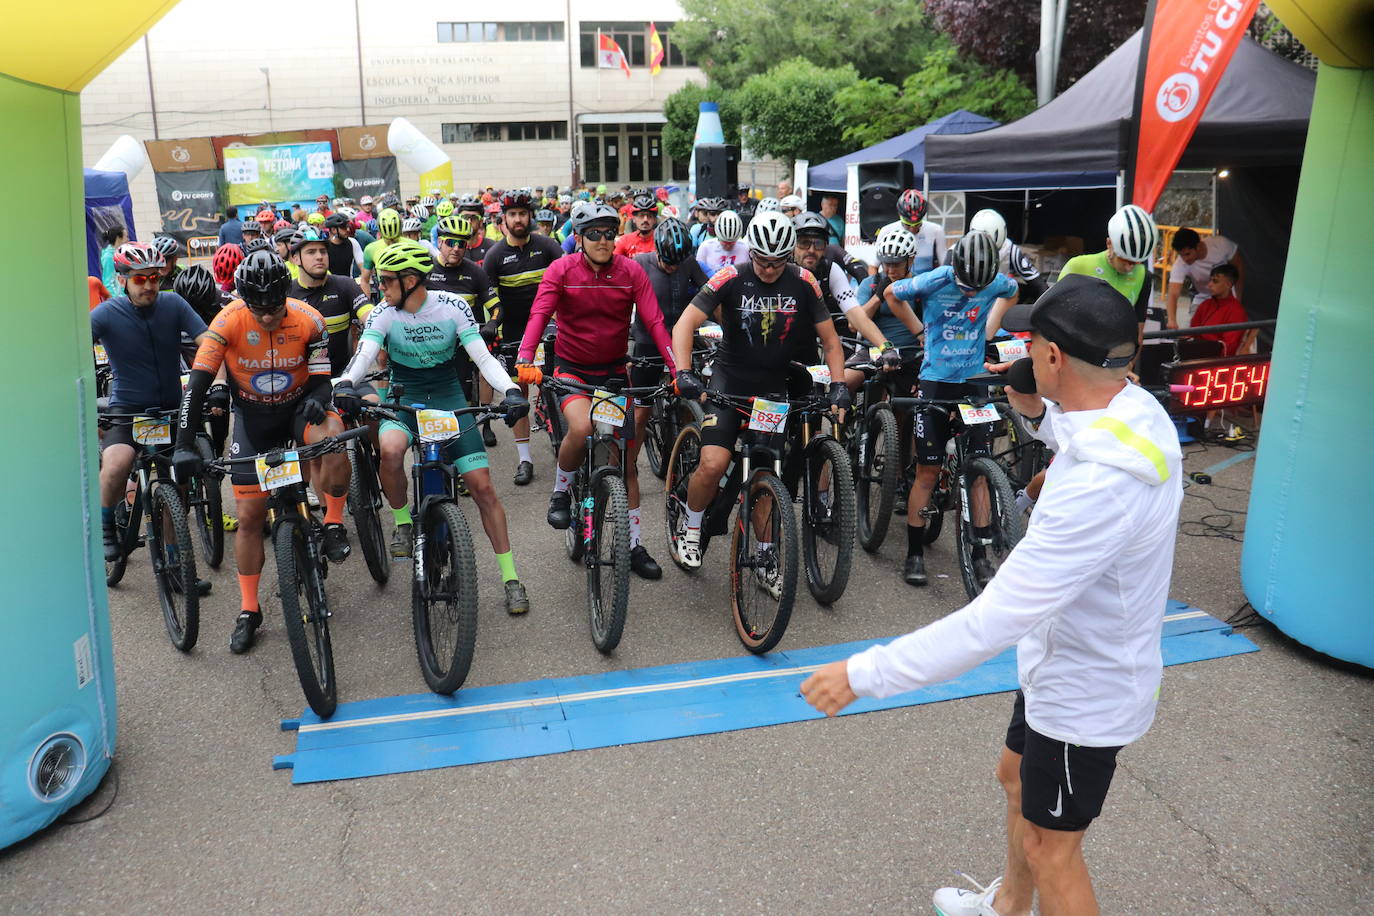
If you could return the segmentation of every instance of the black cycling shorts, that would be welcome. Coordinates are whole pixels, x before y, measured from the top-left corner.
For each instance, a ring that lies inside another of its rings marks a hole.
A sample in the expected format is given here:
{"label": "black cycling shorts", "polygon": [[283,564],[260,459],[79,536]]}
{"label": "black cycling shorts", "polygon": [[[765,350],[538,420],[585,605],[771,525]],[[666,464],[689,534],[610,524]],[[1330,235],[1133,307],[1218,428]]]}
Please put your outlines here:
{"label": "black cycling shorts", "polygon": [[[740,431],[748,426],[748,412],[731,406],[720,405],[708,401],[703,405],[704,415],[701,430],[702,446],[714,445],[733,451]],[[787,398],[786,390],[774,388],[737,373],[733,374],[727,368],[716,365],[709,386],[710,390],[726,394],[748,397],[760,397],[777,400]]]}
{"label": "black cycling shorts", "polygon": [[[918,464],[939,466],[945,461],[946,445],[951,437],[952,425],[951,413],[955,408],[940,406],[931,406],[915,412],[914,437]],[[918,397],[937,400],[956,400],[970,396],[986,394],[986,389],[970,384],[922,380],[918,384]],[[981,423],[967,427],[965,434],[965,452],[990,453],[992,424]]]}
{"label": "black cycling shorts", "polygon": [[[297,413],[298,403],[265,409],[242,409],[236,405],[232,410],[233,430],[228,457],[232,459],[247,457],[280,448],[292,442],[303,444],[306,420]],[[230,477],[233,487],[257,487],[259,483],[255,468],[251,465],[235,465]]]}
{"label": "black cycling shorts", "polygon": [[[99,448],[102,452],[109,447],[116,445],[126,445],[132,448],[138,448],[133,438],[133,421],[129,420],[113,421],[110,427],[102,429],[99,441]],[[168,420],[174,438],[177,432],[177,417],[174,413]],[[115,413],[134,413],[134,411],[121,406],[110,406],[109,411]],[[170,446],[160,446],[159,448],[170,448]],[[175,406],[166,409],[176,409]]]}
{"label": "black cycling shorts", "polygon": [[1005,741],[1006,747],[1021,756],[1020,770],[1022,814],[1029,822],[1046,829],[1065,831],[1083,831],[1101,813],[1116,766],[1116,758],[1122,747],[1089,747],[1053,740],[1038,733],[1025,722],[1025,695],[1018,689]]}
{"label": "black cycling shorts", "polygon": [[[555,356],[552,376],[559,378],[565,378],[585,385],[608,390],[611,383],[616,383],[619,388],[628,387],[629,378],[627,368],[623,363],[595,366],[574,363],[562,357]],[[560,410],[566,410],[568,404],[575,400],[582,399],[591,400],[591,393],[579,390],[564,390],[556,392]],[[626,425],[620,430],[622,440],[634,440],[635,426],[633,419],[633,408],[628,411]]]}
{"label": "black cycling shorts", "polygon": [[[659,360],[656,364],[644,365],[631,365],[630,370],[630,385],[635,388],[657,386],[663,379],[665,371],[661,361],[661,355],[653,342],[634,341],[634,356],[638,358],[646,358],[655,357]],[[639,406],[648,406],[646,403]]]}

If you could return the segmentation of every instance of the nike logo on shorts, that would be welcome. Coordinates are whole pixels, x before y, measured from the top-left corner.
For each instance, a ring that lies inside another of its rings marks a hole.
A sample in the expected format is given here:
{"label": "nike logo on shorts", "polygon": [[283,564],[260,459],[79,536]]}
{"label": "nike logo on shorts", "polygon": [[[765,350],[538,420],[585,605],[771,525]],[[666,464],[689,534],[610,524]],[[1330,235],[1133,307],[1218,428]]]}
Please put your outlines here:
{"label": "nike logo on shorts", "polygon": [[1057,799],[1055,808],[1049,810],[1050,815],[1055,818],[1059,818],[1062,814],[1063,809],[1062,804],[1062,798],[1063,790],[1061,786],[1058,791]]}

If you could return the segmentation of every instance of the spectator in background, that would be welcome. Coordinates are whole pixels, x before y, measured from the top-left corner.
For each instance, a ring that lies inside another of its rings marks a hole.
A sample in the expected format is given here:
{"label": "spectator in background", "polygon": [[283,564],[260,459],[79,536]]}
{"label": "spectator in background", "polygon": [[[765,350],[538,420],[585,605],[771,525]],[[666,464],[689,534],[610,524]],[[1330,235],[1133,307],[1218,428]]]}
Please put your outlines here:
{"label": "spectator in background", "polygon": [[102,236],[103,247],[100,253],[101,281],[112,298],[124,295],[124,291],[119,287],[114,259],[114,254],[117,249],[128,241],[127,231],[124,226],[118,224],[103,231]]}
{"label": "spectator in background", "polygon": [[[1244,308],[1234,293],[1240,275],[1236,265],[1225,262],[1212,268],[1207,285],[1210,296],[1197,306],[1189,326],[1195,328],[1244,322],[1250,320]],[[1212,334],[1197,335],[1198,339],[1219,341],[1223,344],[1225,356],[1234,356],[1239,352],[1247,332],[1243,329]]]}
{"label": "spectator in background", "polygon": [[239,218],[237,208],[230,208],[227,218],[221,226],[218,233],[218,244],[222,245],[231,243],[243,245],[242,222]]}
{"label": "spectator in background", "polygon": [[1232,263],[1237,267],[1238,277],[1235,287],[1238,294],[1243,294],[1244,264],[1236,244],[1223,236],[1217,234],[1203,240],[1195,230],[1186,227],[1178,230],[1172,239],[1172,248],[1178,254],[1170,272],[1166,299],[1167,327],[1173,330],[1181,326],[1177,313],[1177,303],[1185,279],[1190,280],[1194,290],[1192,302],[1187,313],[1190,317],[1196,309],[1208,296],[1208,284],[1212,268],[1223,263]]}
{"label": "spectator in background", "polygon": [[88,276],[89,309],[92,310],[102,302],[112,298],[101,279],[93,276]]}
{"label": "spectator in background", "polygon": [[820,213],[827,221],[830,231],[830,243],[843,246],[844,238],[844,220],[839,214],[840,201],[838,196],[831,194],[822,197],[820,207]]}
{"label": "spectator in background", "polygon": [[779,200],[794,193],[793,184],[789,179],[784,179],[778,182],[776,189],[777,193],[776,196]]}
{"label": "spectator in background", "polygon": [[316,212],[323,214],[326,218],[334,213],[329,206],[330,200],[327,194],[320,194],[316,200]]}
{"label": "spectator in background", "polygon": [[307,221],[308,213],[301,207],[298,206],[293,209],[291,215],[291,221],[299,226]]}

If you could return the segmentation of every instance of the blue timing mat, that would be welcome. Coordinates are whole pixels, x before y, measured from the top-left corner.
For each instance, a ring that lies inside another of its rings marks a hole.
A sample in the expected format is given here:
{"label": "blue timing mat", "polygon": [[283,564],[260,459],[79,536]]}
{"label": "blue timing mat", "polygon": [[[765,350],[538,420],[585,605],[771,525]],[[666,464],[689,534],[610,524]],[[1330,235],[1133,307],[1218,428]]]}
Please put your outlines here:
{"label": "blue timing mat", "polygon": [[[810,672],[885,639],[820,647],[566,678],[462,689],[451,698],[426,693],[341,704],[333,717],[323,721],[307,710],[299,720],[285,720],[281,728],[298,732],[296,752],[274,758],[274,769],[292,768],[294,783],[320,782],[518,758],[752,728],[821,717],[800,697],[799,684]],[[1162,646],[1165,666],[1259,651],[1257,646],[1205,612],[1171,600],[1166,609]],[[954,680],[882,700],[860,699],[845,711],[846,715],[1009,691],[1018,687],[1014,648]]]}

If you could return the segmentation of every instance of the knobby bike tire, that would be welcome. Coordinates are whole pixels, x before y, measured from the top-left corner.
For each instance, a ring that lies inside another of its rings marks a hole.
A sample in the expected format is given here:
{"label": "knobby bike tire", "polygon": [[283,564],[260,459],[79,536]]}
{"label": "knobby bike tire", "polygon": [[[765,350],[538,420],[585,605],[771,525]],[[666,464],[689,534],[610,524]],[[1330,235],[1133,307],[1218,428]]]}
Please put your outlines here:
{"label": "knobby bike tire", "polygon": [[380,585],[385,585],[389,579],[391,560],[379,515],[380,499],[379,485],[369,446],[358,440],[351,440],[348,444],[351,467],[347,504],[354,521],[361,551],[370,576]]}
{"label": "knobby bike tire", "polygon": [[900,465],[900,446],[895,415],[889,405],[880,402],[870,410],[862,428],[853,437],[853,466],[855,478],[857,537],[864,550],[871,553],[879,549],[887,536],[894,505]]}
{"label": "knobby bike tire", "polygon": [[600,652],[610,654],[620,642],[627,617],[630,579],[630,537],[627,494],[624,481],[616,473],[603,473],[593,483],[592,533],[587,556],[588,563],[587,604],[592,642]]}
{"label": "knobby bike tire", "polygon": [[564,530],[564,543],[566,556],[574,562],[581,562],[585,551],[586,536],[583,501],[586,489],[584,483],[582,470],[579,468],[575,473],[568,490],[570,498],[570,523],[568,528]]}
{"label": "knobby bike tire", "polygon": [[286,633],[301,687],[310,708],[322,719],[332,715],[337,705],[337,686],[328,626],[328,610],[318,565],[311,560],[304,519],[288,515],[278,523],[273,536],[280,596]]}
{"label": "knobby bike tire", "polygon": [[665,477],[665,523],[668,553],[674,564],[685,572],[694,573],[696,569],[684,565],[677,550],[675,537],[680,518],[685,514],[688,482],[700,461],[701,437],[699,425],[685,426],[679,433],[673,445]]}
{"label": "knobby bike tire", "polygon": [[[808,588],[818,603],[828,605],[839,599],[846,589],[852,563],[856,521],[855,489],[848,456],[838,441],[830,438],[812,440],[806,451],[808,470],[806,484],[808,491],[804,496],[801,536]],[[822,477],[829,480],[830,502],[828,508],[822,501]]]}
{"label": "knobby bike tire", "polygon": [[676,398],[672,403],[664,405],[663,401],[656,401],[645,435],[644,449],[652,472],[660,479],[665,479],[669,465],[672,450],[681,431],[689,426],[700,426],[704,416],[704,412],[699,402]]}
{"label": "knobby bike tire", "polygon": [[433,692],[448,695],[456,691],[467,678],[473,658],[478,618],[478,588],[476,562],[470,531],[463,512],[457,504],[448,500],[429,503],[420,522],[424,538],[422,556],[423,570],[417,567],[412,589],[412,619],[418,659],[424,679]]}
{"label": "knobby bike tire", "polygon": [[[220,478],[202,473],[193,479],[190,490],[193,495],[195,505],[193,514],[205,562],[211,569],[218,569],[222,563],[224,550],[223,502]],[[210,442],[204,436],[198,436],[196,442],[197,450],[203,462],[208,462],[214,457]]]}
{"label": "knobby bike tire", "polygon": [[965,491],[959,494],[961,507],[958,516],[957,553],[963,584],[970,599],[976,598],[982,590],[973,572],[973,538],[972,509],[968,502],[975,480],[981,478],[987,481],[990,506],[990,522],[993,543],[988,549],[989,558],[1000,562],[1015,546],[1024,534],[1021,520],[1015,509],[1015,497],[1005,472],[999,464],[991,458],[980,456],[968,460],[965,471]]}
{"label": "knobby bike tire", "polygon": [[121,581],[127,568],[128,557],[139,544],[143,495],[137,483],[138,478],[135,473],[130,476],[136,482],[132,502],[129,501],[127,492],[114,508],[114,512],[117,540],[120,547],[120,557],[115,561],[107,561],[105,565],[107,587],[113,587]]}
{"label": "knobby bike tire", "polygon": [[[197,579],[194,550],[187,515],[175,486],[169,482],[156,482],[152,484],[151,517],[149,527],[149,552],[166,630],[174,647],[183,652],[189,652],[197,642],[199,626],[199,596],[196,586]],[[170,542],[164,532],[171,528]]]}
{"label": "knobby bike tire", "polygon": [[[795,517],[791,497],[782,481],[769,472],[756,475],[744,490],[733,527],[731,543],[731,572],[732,614],[738,637],[748,651],[760,655],[774,648],[781,639],[789,622],[796,591],[798,549]],[[781,592],[776,602],[759,584],[753,564],[757,555],[757,542],[752,520],[753,508],[765,497],[772,500],[767,525],[773,544],[775,561],[780,570]]]}
{"label": "knobby bike tire", "polygon": [[539,393],[539,398],[543,406],[546,424],[546,430],[550,443],[553,456],[556,460],[565,433],[564,420],[555,393],[541,385]]}

